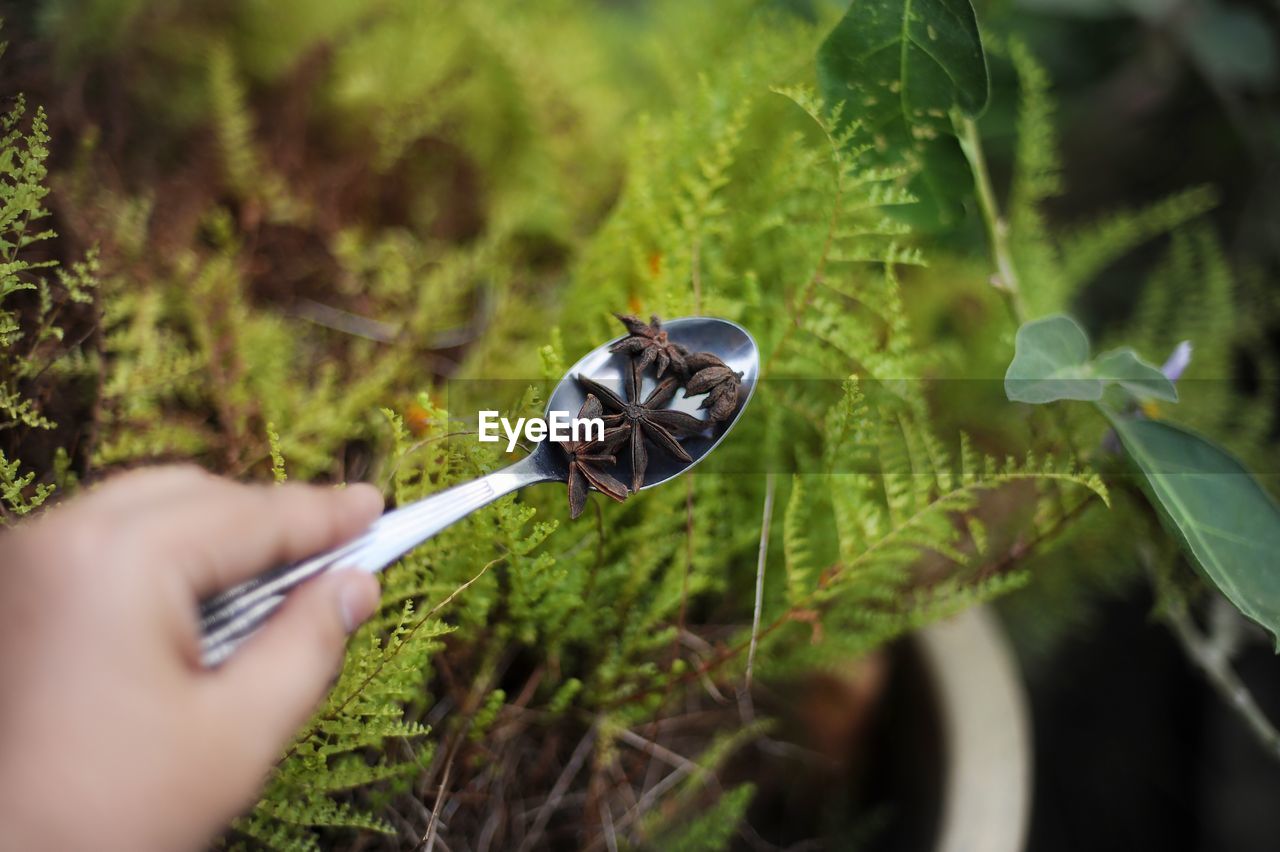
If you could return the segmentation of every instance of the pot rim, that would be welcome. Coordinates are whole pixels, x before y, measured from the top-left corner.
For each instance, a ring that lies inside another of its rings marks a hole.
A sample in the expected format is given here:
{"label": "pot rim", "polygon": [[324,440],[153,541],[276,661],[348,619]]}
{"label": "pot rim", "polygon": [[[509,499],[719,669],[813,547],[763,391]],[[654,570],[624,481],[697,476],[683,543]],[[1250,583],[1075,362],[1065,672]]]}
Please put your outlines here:
{"label": "pot rim", "polygon": [[979,606],[926,627],[916,634],[915,641],[936,694],[941,724],[945,772],[941,821],[935,849],[939,852],[1018,852],[1024,848],[1030,819],[1032,765],[1029,705],[1009,640],[989,606]]}

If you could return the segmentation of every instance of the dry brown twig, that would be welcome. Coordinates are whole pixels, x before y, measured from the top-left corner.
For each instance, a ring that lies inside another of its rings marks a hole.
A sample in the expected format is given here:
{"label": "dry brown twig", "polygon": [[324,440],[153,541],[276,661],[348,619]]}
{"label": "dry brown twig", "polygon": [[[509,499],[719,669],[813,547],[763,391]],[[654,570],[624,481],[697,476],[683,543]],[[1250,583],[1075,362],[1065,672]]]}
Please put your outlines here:
{"label": "dry brown twig", "polygon": [[517,852],[529,852],[541,838],[551,815],[563,800],[574,778],[581,769],[593,745],[597,730],[597,724],[593,724],[579,742],[544,803],[539,809],[529,832],[523,839]]}

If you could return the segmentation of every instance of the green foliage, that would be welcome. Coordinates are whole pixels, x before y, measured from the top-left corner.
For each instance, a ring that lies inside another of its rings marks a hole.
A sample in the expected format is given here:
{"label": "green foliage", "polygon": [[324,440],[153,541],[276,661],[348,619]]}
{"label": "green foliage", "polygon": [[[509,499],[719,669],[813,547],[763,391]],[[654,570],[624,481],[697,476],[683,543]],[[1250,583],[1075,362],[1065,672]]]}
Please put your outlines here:
{"label": "green foliage", "polygon": [[55,488],[52,484],[35,483],[36,475],[34,471],[23,473],[20,468],[21,461],[17,460],[10,462],[0,452],[0,499],[3,499],[7,512],[17,516],[23,516],[37,509],[53,494]]}
{"label": "green foliage", "polygon": [[[274,849],[319,849],[312,828],[355,828],[391,833],[386,822],[363,809],[331,798],[349,791],[409,779],[430,759],[434,745],[424,739],[430,731],[421,724],[406,718],[401,706],[420,699],[425,683],[425,662],[439,647],[450,628],[431,613],[417,614],[411,601],[404,601],[394,622],[385,632],[376,626],[365,626],[353,637],[343,672],[322,708],[290,746],[255,810],[234,824],[234,831]],[[404,749],[394,749],[391,743],[404,743]],[[407,757],[394,757],[396,751],[407,752]]]}
{"label": "green foliage", "polygon": [[912,175],[910,187],[922,204],[905,212],[912,220],[934,226],[952,226],[963,213],[958,203],[969,183],[953,134],[951,109],[974,118],[986,107],[989,89],[986,59],[970,0],[872,0],[853,3],[818,52],[818,80],[823,97],[831,103],[844,102],[847,119],[857,116],[875,149],[887,162],[905,160]]}
{"label": "green foliage", "polygon": [[[1129,342],[1156,364],[1181,341],[1191,340],[1196,353],[1177,390],[1182,404],[1170,407],[1148,396],[1139,407],[1150,416],[1170,417],[1222,440],[1245,459],[1266,465],[1273,454],[1271,385],[1246,398],[1233,386],[1232,373],[1243,351],[1261,374],[1270,374],[1274,358],[1260,342],[1257,329],[1275,316],[1274,301],[1259,288],[1247,288],[1233,276],[1207,225],[1185,226],[1213,205],[1214,195],[1209,189],[1193,189],[1135,211],[1126,211],[1067,229],[1067,237],[1056,236],[1047,204],[1063,192],[1051,82],[1031,49],[1013,37],[997,51],[1000,62],[1007,56],[1020,86],[1012,174],[1005,208],[1009,254],[1018,274],[1022,306],[1027,316],[1038,317],[1070,310],[1098,274],[1140,243],[1172,233],[1166,259],[1152,270],[1131,321],[1108,328],[1103,336],[1110,347]],[[1073,514],[1052,543],[1037,548],[1027,564],[1035,569],[1033,582],[1002,606],[1022,647],[1033,660],[1044,661],[1054,642],[1089,629],[1094,600],[1117,596],[1137,577],[1135,565],[1177,557],[1140,497],[1118,486],[1112,513],[1083,510]],[[988,285],[989,263],[976,270],[966,258],[931,258],[940,280],[922,282],[911,308],[921,321],[954,336],[934,344],[951,367],[967,376],[994,376],[1007,369],[1014,341],[997,294]],[[974,383],[959,382],[956,392],[939,398],[939,410],[986,445],[1036,450],[1041,453],[1069,453],[1104,469],[1115,465],[1104,450],[1105,423],[1086,406],[1043,408],[1029,406],[1009,417],[991,418],[991,407],[1004,399],[1003,387],[980,394],[969,391]],[[1156,380],[1148,365],[1140,372]],[[1092,382],[1070,381],[1076,388]]]}
{"label": "green foliage", "polygon": [[1238,460],[1205,438],[1170,423],[1114,415],[1110,418],[1128,454],[1143,473],[1152,498],[1179,539],[1206,575],[1242,612],[1264,626],[1280,641],[1280,581],[1274,569],[1275,554],[1280,546],[1280,508]]}
{"label": "green foliage", "polygon": [[[862,651],[946,609],[957,598],[976,599],[1016,585],[1017,580],[981,578],[1011,542],[991,541],[980,518],[982,493],[1038,483],[1043,497],[1033,502],[1046,532],[1092,490],[1104,492],[1096,475],[1078,473],[1069,460],[999,464],[966,450],[956,462],[928,427],[928,406],[920,383],[902,378],[924,374],[927,360],[911,340],[894,267],[924,261],[900,224],[882,216],[885,205],[909,203],[912,197],[894,184],[904,172],[871,166],[868,147],[858,144],[858,113],[831,112],[805,89],[778,89],[812,126],[807,130],[768,100],[739,101],[692,92],[686,112],[667,125],[648,125],[619,208],[583,261],[586,285],[574,292],[568,317],[600,317],[625,294],[647,311],[726,313],[750,328],[765,352],[766,374],[772,377],[857,376],[842,387],[829,382],[764,382],[751,411],[708,466],[800,466],[783,521],[783,577],[767,584],[759,666],[773,674],[799,671],[816,662]],[[714,181],[716,228],[689,226],[687,198],[705,179]],[[759,485],[740,480],[729,516],[747,519],[760,498]],[[735,150],[735,163],[708,168],[705,151]],[[742,536],[737,564],[747,565],[757,537]],[[672,276],[693,282],[693,289],[672,293]],[[937,580],[936,594],[911,594]],[[779,290],[785,311],[772,309]],[[745,634],[731,647],[745,649]]]}
{"label": "green foliage", "polygon": [[1157,368],[1143,361],[1129,348],[1116,349],[1089,360],[1090,346],[1086,334],[1074,320],[1064,315],[1055,315],[1026,323],[1018,329],[1015,340],[1015,353],[1006,373],[1004,383],[1007,396],[1012,401],[1041,404],[1063,399],[1093,401],[1101,400],[1108,386],[1115,385],[1139,399],[1154,398],[1176,403],[1178,394],[1173,383]]}
{"label": "green foliage", "polygon": [[904,0],[882,0],[853,5],[825,41],[818,55],[819,75],[828,91],[853,101],[876,129],[896,120],[919,126],[940,125],[953,105],[974,118],[986,107],[989,89],[985,57],[973,9],[968,0],[931,0],[915,3]]}
{"label": "green foliage", "polygon": [[[105,350],[112,366],[101,394],[101,439],[94,452],[97,465],[108,465],[142,458],[203,457],[234,471],[247,471],[271,458],[264,423],[283,423],[279,449],[292,460],[297,478],[311,478],[332,470],[334,452],[348,440],[371,432],[371,411],[388,390],[407,353],[380,352],[357,341],[348,347],[344,362],[318,356],[333,342],[277,315],[250,310],[245,276],[237,261],[238,246],[229,242],[207,258],[187,257],[172,275],[143,286],[117,277],[106,280]],[[217,240],[225,239],[226,217],[215,212],[208,225]]]}
{"label": "green foliage", "polygon": [[694,760],[683,763],[676,769],[681,781],[666,803],[665,812],[653,811],[645,820],[640,832],[647,840],[641,847],[655,849],[714,850],[723,849],[736,832],[754,793],[754,784],[743,784],[714,797],[712,805],[707,805],[708,794],[718,785],[717,775],[726,761],[770,729],[773,725],[766,721],[756,721],[715,737],[704,751]]}
{"label": "green foliage", "polygon": [[280,483],[287,481],[287,474],[284,457],[280,447],[280,437],[273,424],[268,423],[266,427],[271,461],[271,470],[274,481]]}
{"label": "green foliage", "polygon": [[[1170,352],[1182,341],[1191,341],[1193,357],[1179,384],[1180,406],[1159,409],[1161,415],[1221,441],[1255,470],[1269,470],[1274,456],[1273,431],[1280,398],[1280,364],[1266,341],[1264,328],[1280,314],[1280,301],[1274,288],[1238,278],[1229,267],[1216,237],[1207,226],[1199,225],[1175,232],[1165,258],[1157,264],[1144,284],[1133,318],[1118,333],[1139,343],[1141,350],[1153,353]],[[1244,392],[1236,382],[1237,365],[1242,358],[1257,372],[1257,387],[1252,393]]]}
{"label": "green foliage", "polygon": [[[1170,380],[1127,348],[1114,350],[1090,362],[1088,337],[1072,319],[1059,314],[1023,324],[1017,331],[1014,357],[1005,375],[1005,390],[1010,400],[1040,404],[1065,399],[1095,401],[1108,417],[1126,453],[1145,478],[1149,497],[1187,552],[1208,577],[1240,610],[1278,636],[1269,540],[1280,536],[1280,512],[1275,501],[1231,454],[1200,435],[1177,426],[1130,413],[1135,401],[1157,399],[1175,403],[1179,397]],[[1167,330],[1185,310],[1200,311],[1192,322],[1206,342],[1209,365],[1222,377],[1226,364],[1223,329],[1206,323],[1227,318],[1231,298],[1229,277],[1213,239],[1201,228],[1193,245],[1185,235],[1176,236],[1172,250],[1177,259],[1160,271],[1195,272],[1194,244],[1202,255],[1204,281],[1196,298],[1175,306],[1173,289],[1160,280],[1148,288],[1138,315],[1149,331],[1162,322]],[[1211,193],[1194,190],[1135,213],[1119,214],[1064,241],[1059,280],[1068,287],[1080,285],[1134,243],[1174,228],[1212,203]],[[1042,125],[1046,110],[1035,105],[1044,84],[1024,54],[1014,61],[1029,78],[1033,126]],[[1026,172],[1052,174],[1053,158],[1029,163]],[[1105,388],[1112,382],[1129,395],[1102,403]],[[1036,229],[1039,221],[1033,213],[1025,216]],[[1042,247],[1032,255],[1042,259],[1049,255]],[[1048,193],[1023,191],[1028,198]],[[1222,385],[1215,394],[1222,401]]]}
{"label": "green foliage", "polygon": [[[41,380],[85,371],[80,342],[66,340],[68,315],[93,302],[98,262],[96,251],[65,267],[55,260],[36,260],[33,247],[57,235],[45,226],[49,213],[43,202],[49,192],[46,183],[49,138],[45,113],[40,107],[28,119],[25,100],[20,94],[0,119],[0,427],[17,445],[31,432],[53,430],[58,426],[43,410],[39,394]],[[23,460],[0,448],[0,521],[6,524],[39,508],[52,494],[56,486],[35,470],[23,471]]]}
{"label": "green foliage", "polygon": [[699,812],[684,824],[662,836],[652,847],[672,852],[716,852],[727,847],[741,821],[755,792],[754,786],[748,782],[726,791],[709,807]]}
{"label": "green foliage", "polygon": [[1115,212],[1090,225],[1077,229],[1060,240],[1064,285],[1068,288],[1078,287],[1091,281],[1097,273],[1139,244],[1159,235],[1169,233],[1179,226],[1194,220],[1212,208],[1216,202],[1216,194],[1209,188],[1199,186],[1135,210]]}
{"label": "green foliage", "polygon": [[245,90],[237,75],[234,57],[226,43],[218,42],[209,47],[207,63],[207,81],[209,106],[217,137],[224,175],[228,187],[238,200],[260,203],[266,210],[268,220],[288,221],[300,215],[297,202],[289,196],[288,190],[280,176],[264,166],[253,142],[253,117],[247,108]]}
{"label": "green foliage", "polygon": [[1038,315],[1064,309],[1071,298],[1091,282],[1097,274],[1142,243],[1170,232],[1202,215],[1216,204],[1216,194],[1208,188],[1193,188],[1135,210],[1115,212],[1093,223],[1078,227],[1058,239],[1055,245],[1045,245],[1043,233],[1037,234],[1032,216],[1024,213],[1021,219],[1025,229],[1020,232],[1015,225],[1011,233],[1016,255],[1028,280],[1025,294],[1030,313]]}
{"label": "green foliage", "polygon": [[1047,239],[1045,218],[1039,206],[1046,200],[1060,195],[1063,188],[1057,133],[1054,123],[1055,107],[1050,92],[1051,81],[1028,47],[1018,39],[1008,43],[1008,53],[1019,83],[1020,94],[1017,112],[1015,166],[1008,205],[1008,214],[1013,230],[1041,240]]}
{"label": "green foliage", "polygon": [[[1280,524],[1276,501],[1235,457],[1209,439],[1171,423],[1148,418],[1161,412],[1154,400],[1179,401],[1171,381],[1129,349],[1118,349],[1089,362],[1088,340],[1082,329],[1066,316],[1052,316],[1018,328],[1015,354],[1004,379],[1009,399],[1035,403],[1064,399],[1093,400],[1110,421],[1121,446],[1143,476],[1144,492],[1187,555],[1238,609],[1276,634],[1274,574],[1268,561]],[[1148,283],[1130,331],[1152,342],[1149,351],[1171,350],[1176,343],[1193,352],[1195,340],[1205,342],[1205,364],[1197,369],[1207,383],[1187,377],[1195,402],[1182,406],[1178,418],[1210,423],[1251,450],[1267,446],[1272,415],[1231,388],[1232,347],[1240,340],[1233,302],[1240,297],[1211,232],[1203,226],[1174,234],[1169,256]],[[1034,275],[1023,279],[1041,304],[1060,303],[1064,294],[1076,291],[1135,244],[1176,229],[1213,206],[1211,190],[1195,188],[1137,211],[1117,213],[1050,246],[1037,202],[1056,193],[1058,161],[1050,141],[1046,79],[1025,49],[1014,43],[1011,57],[1024,85],[1020,131],[1033,137],[1032,145],[1020,140],[1011,202],[1018,254]],[[1150,566],[1164,560],[1161,546],[1140,539],[1141,563]],[[1103,401],[1105,386],[1112,382],[1129,394]],[[1163,607],[1173,606],[1166,588],[1157,589]]]}
{"label": "green foliage", "polygon": [[[1108,492],[1098,475],[1079,471],[1070,461],[1031,458],[1001,462],[978,456],[963,438],[955,461],[934,436],[902,409],[895,414],[869,408],[851,384],[828,424],[828,434],[838,434],[843,421],[856,424],[825,460],[828,473],[798,479],[788,504],[786,529],[787,583],[784,606],[774,606],[777,616],[766,629],[772,654],[765,657],[766,668],[810,665],[861,653],[898,633],[1022,585],[1027,578],[1022,572],[992,573],[992,567],[1013,562],[1000,550],[1011,543],[990,540],[981,497],[987,493],[1020,483],[1042,493],[1024,522],[1034,540],[1051,539],[1062,519],[1076,513],[1092,494],[1107,502]],[[826,524],[813,522],[828,512],[835,530],[834,548],[802,530],[799,516],[825,537]],[[815,580],[809,578],[810,554],[824,550],[828,568]],[[771,647],[774,641],[803,634],[812,641],[791,651]],[[831,615],[815,623],[813,614],[829,609]],[[819,509],[808,512],[802,507],[817,501]],[[821,492],[821,503],[809,494]]]}
{"label": "green foliage", "polygon": [[1018,330],[1016,352],[1004,382],[1010,400],[1038,403],[1064,399],[1094,400],[1110,420],[1127,454],[1145,477],[1151,499],[1190,554],[1212,582],[1243,612],[1278,635],[1277,596],[1270,558],[1280,543],[1280,507],[1234,457],[1203,437],[1174,425],[1126,413],[1101,402],[1105,384],[1113,382],[1137,400],[1154,397],[1170,401],[1178,400],[1171,381],[1158,370],[1139,361],[1130,349],[1120,349],[1089,362],[1089,343],[1082,329],[1068,317],[1056,316],[1027,323]]}
{"label": "green foliage", "polygon": [[1042,549],[1027,562],[1029,583],[999,601],[1000,614],[1017,647],[1019,656],[1025,663],[1029,677],[1043,682],[1054,677],[1056,653],[1066,645],[1092,633],[1105,615],[1104,604],[1125,598],[1141,578],[1140,551],[1165,563],[1177,549],[1147,509],[1144,498],[1117,487],[1111,493],[1110,511],[1083,511],[1060,534],[1052,548]]}
{"label": "green foliage", "polygon": [[1208,187],[1196,187],[1136,209],[1113,212],[1094,221],[1069,229],[1064,237],[1051,234],[1043,204],[1062,193],[1061,166],[1054,118],[1055,110],[1048,75],[1027,46],[1018,39],[1011,39],[1006,48],[1020,86],[1013,176],[1008,201],[1008,237],[1012,257],[1023,280],[1021,295],[1031,318],[1068,310],[1072,301],[1101,271],[1141,244],[1195,220],[1214,206],[1217,195]]}

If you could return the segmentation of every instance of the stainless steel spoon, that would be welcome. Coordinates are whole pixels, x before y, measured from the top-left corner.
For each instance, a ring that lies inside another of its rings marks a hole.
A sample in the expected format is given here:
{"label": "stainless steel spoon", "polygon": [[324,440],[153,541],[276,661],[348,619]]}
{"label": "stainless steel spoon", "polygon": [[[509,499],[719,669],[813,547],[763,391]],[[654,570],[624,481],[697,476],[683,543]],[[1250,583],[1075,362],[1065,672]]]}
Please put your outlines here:
{"label": "stainless steel spoon", "polygon": [[[568,468],[566,454],[549,440],[543,440],[526,458],[498,471],[387,512],[358,537],[337,548],[296,563],[276,568],[201,603],[202,660],[207,667],[217,666],[257,630],[283,601],[289,590],[307,580],[332,569],[353,567],[372,572],[380,571],[412,549],[470,513],[519,488],[537,483],[567,480]],[[712,352],[743,376],[739,405],[732,418],[681,442],[693,460],[689,465],[661,453],[651,454],[642,488],[652,488],[695,466],[723,440],[746,406],[755,388],[759,370],[759,350],[748,332],[733,322],[717,318],[689,317],[663,323],[670,339],[694,351]],[[547,406],[547,418],[556,410],[575,416],[587,396],[573,377],[584,375],[623,393],[623,372],[628,356],[608,352],[618,338],[591,351],[571,367],[553,391]],[[679,393],[671,406],[705,418],[698,408],[702,397],[683,398]],[[622,453],[619,479],[630,482],[629,460]],[[641,398],[648,393],[654,377],[646,376]]]}

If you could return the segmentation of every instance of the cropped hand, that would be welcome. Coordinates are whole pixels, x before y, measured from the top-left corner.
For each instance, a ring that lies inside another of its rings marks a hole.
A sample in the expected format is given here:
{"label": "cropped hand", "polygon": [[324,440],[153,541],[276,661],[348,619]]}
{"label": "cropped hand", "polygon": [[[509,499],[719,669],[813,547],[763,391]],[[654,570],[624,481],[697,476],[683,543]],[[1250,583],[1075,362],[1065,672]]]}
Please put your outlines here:
{"label": "cropped hand", "polygon": [[309,582],[295,592],[271,621],[218,670],[205,670],[199,659],[198,601],[275,565],[295,560],[340,543],[364,529],[381,512],[381,495],[367,484],[338,489],[309,486],[252,486],[236,484],[189,467],[166,467],[127,473],[0,537],[0,849],[178,850],[199,848],[252,802],[285,744],[313,710],[339,669],[347,634],[376,610],[378,581],[362,572],[344,571]]}

